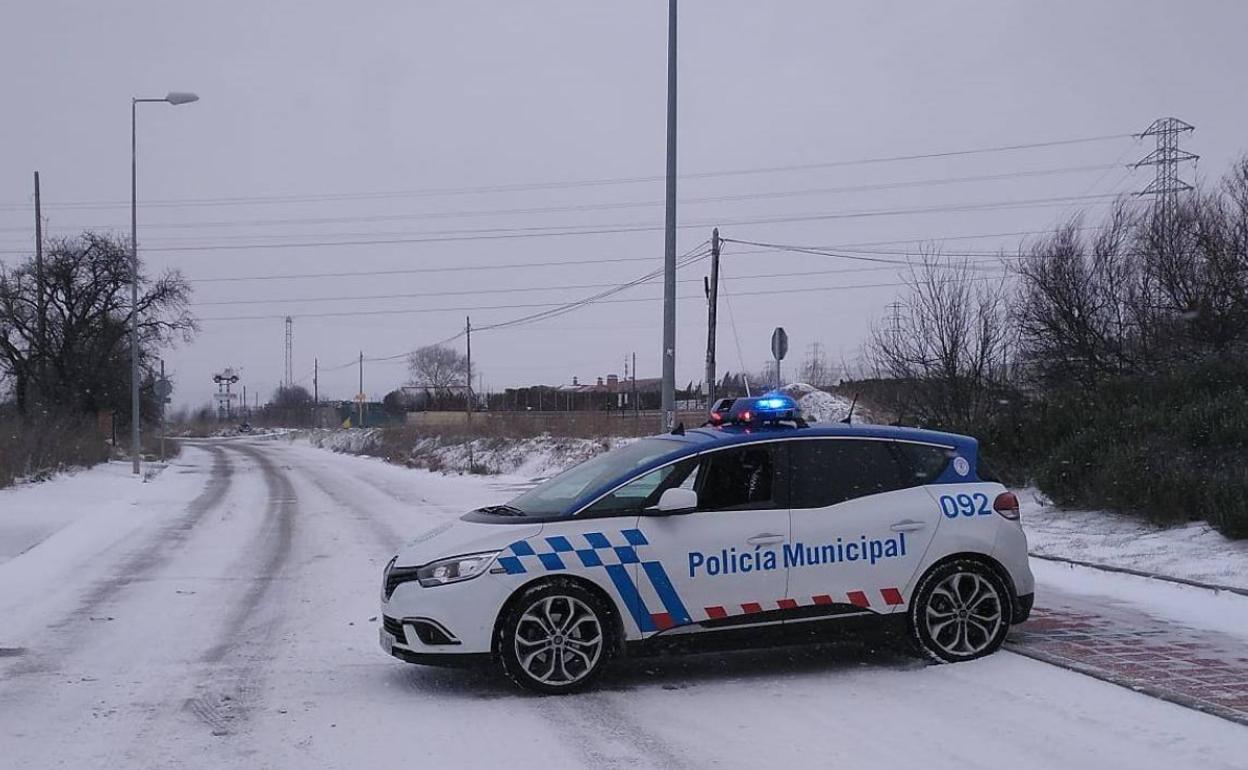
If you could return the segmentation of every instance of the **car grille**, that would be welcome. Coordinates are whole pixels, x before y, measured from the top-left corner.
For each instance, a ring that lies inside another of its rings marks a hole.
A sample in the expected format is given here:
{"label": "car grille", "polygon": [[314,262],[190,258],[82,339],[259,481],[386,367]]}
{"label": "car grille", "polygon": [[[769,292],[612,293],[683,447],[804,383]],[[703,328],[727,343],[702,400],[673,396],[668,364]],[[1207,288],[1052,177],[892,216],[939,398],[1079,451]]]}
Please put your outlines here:
{"label": "car grille", "polygon": [[383,629],[401,643],[406,644],[406,639],[402,623],[398,619],[387,616],[383,616]]}
{"label": "car grille", "polygon": [[392,567],[385,577],[384,590],[384,595],[387,600],[392,596],[397,586],[405,582],[409,582],[417,579],[417,567]]}

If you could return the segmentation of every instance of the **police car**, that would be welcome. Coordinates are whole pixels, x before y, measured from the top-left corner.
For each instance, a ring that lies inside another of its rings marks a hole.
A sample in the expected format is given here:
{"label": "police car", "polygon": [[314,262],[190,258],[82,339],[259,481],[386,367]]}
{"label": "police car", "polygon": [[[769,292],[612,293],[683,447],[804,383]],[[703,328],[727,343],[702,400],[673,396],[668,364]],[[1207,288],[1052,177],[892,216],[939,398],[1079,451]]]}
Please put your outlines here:
{"label": "police car", "polygon": [[806,425],[786,395],[720,401],[704,427],[642,439],[577,465],[504,504],[480,508],[417,537],[384,568],[381,645],[390,655],[419,665],[491,661],[519,685],[543,693],[575,692],[593,681],[612,657],[669,646],[738,645],[820,638],[862,622],[902,624],[917,647],[938,661],[957,662],[985,656],[1000,647],[1011,625],[1029,617],[1035,589],[1016,497],[982,471],[975,438],[917,429],[844,424]]}

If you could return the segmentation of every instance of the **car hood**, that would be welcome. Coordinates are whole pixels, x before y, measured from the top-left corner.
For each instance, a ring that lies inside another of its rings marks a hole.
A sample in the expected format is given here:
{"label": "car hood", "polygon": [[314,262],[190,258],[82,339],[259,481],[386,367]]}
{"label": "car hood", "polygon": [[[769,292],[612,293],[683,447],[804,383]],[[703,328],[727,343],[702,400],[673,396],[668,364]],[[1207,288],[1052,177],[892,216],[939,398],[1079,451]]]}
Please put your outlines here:
{"label": "car hood", "polygon": [[525,523],[512,520],[503,520],[508,523],[492,524],[454,520],[439,525],[413,538],[399,550],[396,566],[421,566],[437,559],[501,549],[516,541],[532,537],[540,533],[543,525],[539,523]]}

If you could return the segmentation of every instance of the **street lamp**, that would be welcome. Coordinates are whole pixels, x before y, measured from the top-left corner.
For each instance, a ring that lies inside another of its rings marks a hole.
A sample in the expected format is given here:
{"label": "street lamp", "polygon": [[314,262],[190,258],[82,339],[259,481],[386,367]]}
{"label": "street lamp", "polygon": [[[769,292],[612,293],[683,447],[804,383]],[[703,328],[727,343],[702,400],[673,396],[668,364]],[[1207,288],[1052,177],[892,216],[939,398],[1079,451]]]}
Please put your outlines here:
{"label": "street lamp", "polygon": [[130,336],[131,358],[132,453],[133,473],[137,475],[141,473],[140,432],[139,351],[138,334],[138,289],[137,218],[137,104],[142,103],[167,103],[173,105],[187,104],[198,100],[197,94],[186,92],[169,92],[164,98],[132,98],[132,102],[131,183],[132,190],[131,209],[131,266],[132,270],[131,293],[131,321]]}

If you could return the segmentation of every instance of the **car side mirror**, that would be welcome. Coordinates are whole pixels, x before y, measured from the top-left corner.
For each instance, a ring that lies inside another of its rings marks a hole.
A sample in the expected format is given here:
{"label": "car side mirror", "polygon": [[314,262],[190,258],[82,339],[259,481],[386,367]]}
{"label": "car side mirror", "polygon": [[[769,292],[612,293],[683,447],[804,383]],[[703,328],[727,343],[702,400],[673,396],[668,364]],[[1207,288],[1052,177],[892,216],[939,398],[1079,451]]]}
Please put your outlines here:
{"label": "car side mirror", "polygon": [[671,488],[664,491],[658,501],[657,505],[647,508],[645,512],[650,515],[670,515],[686,513],[696,510],[698,503],[698,497],[696,491],[680,488]]}

